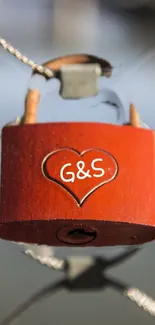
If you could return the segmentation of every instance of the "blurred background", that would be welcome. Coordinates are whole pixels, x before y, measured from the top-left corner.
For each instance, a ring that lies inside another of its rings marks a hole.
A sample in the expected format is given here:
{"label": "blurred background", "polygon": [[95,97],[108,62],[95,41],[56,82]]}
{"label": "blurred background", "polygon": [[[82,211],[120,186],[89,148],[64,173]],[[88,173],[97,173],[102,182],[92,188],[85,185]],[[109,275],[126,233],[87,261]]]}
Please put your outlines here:
{"label": "blurred background", "polygon": [[[100,79],[100,93],[96,98],[77,101],[63,101],[58,95],[58,84],[54,81],[49,81],[46,86],[46,90],[42,99],[38,116],[39,121],[79,120],[116,122],[116,112],[102,103],[104,97],[102,89],[106,88],[116,93],[125,109],[126,116],[128,116],[128,106],[131,101],[135,103],[143,121],[147,123],[151,128],[155,128],[155,116],[154,112],[155,102],[154,90],[155,78],[155,42],[154,38],[155,28],[155,12],[150,6],[155,4],[146,1],[110,0],[106,1],[100,0],[33,0],[22,1],[18,0],[0,0],[0,24],[1,36],[26,55],[39,63],[64,54],[75,53],[88,53],[97,55],[109,60],[114,67],[114,76],[110,80]],[[77,325],[82,324],[99,324],[103,321],[106,325],[123,324],[152,324],[155,320],[109,287],[103,291],[84,293],[68,293],[63,289],[54,296],[50,295],[36,304],[18,319],[18,324],[59,324],[64,323]],[[0,321],[32,294],[46,285],[50,284],[62,277],[60,273],[47,269],[26,257],[20,251],[20,247],[5,241],[0,241],[0,248],[1,263],[0,268]],[[15,59],[1,48],[0,53],[0,127],[17,116],[21,116],[24,108],[24,97],[31,80],[31,69]],[[113,275],[122,280],[141,289],[155,298],[155,285],[154,276],[155,272],[154,243],[145,245],[140,252],[125,263],[110,270],[109,274]],[[113,256],[123,248],[107,248],[96,249],[63,249],[57,248],[55,252],[57,256],[65,257],[71,254],[80,255],[94,255]],[[98,110],[93,108],[97,104]],[[142,1],[145,7],[141,7]]]}

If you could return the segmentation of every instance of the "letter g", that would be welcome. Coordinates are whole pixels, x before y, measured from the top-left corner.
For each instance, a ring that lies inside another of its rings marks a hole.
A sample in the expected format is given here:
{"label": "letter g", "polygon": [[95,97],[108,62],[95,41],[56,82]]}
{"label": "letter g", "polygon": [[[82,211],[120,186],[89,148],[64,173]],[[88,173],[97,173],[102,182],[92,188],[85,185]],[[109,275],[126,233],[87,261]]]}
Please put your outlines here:
{"label": "letter g", "polygon": [[68,178],[63,177],[65,176],[64,173],[66,168],[72,165],[70,164],[72,163],[67,163],[69,164],[65,164],[61,169],[60,172],[60,176],[62,180],[62,181],[67,182],[72,182],[72,184],[75,180],[75,174],[72,172],[66,172],[66,175],[71,176]]}

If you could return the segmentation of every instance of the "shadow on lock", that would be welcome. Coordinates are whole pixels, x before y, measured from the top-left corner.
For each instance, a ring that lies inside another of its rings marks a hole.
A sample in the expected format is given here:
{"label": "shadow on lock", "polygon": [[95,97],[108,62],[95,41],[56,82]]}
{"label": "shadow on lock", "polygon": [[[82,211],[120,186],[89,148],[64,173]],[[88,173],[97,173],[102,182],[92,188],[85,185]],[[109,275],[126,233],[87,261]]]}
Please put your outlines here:
{"label": "shadow on lock", "polygon": [[[28,243],[36,243],[41,245],[62,246],[97,246],[134,245],[143,243],[154,239],[154,212],[155,208],[154,197],[154,131],[145,129],[140,126],[137,112],[132,104],[130,108],[130,122],[120,126],[105,123],[71,122],[36,123],[40,95],[40,91],[30,89],[27,94],[25,104],[25,113],[21,120],[14,125],[4,126],[2,133],[2,168],[1,191],[1,214],[0,237],[7,240]],[[53,70],[55,78],[61,80],[60,95],[65,99],[77,99],[97,95],[98,91],[97,82],[100,76],[110,77],[112,73],[112,66],[106,61],[96,57],[87,55],[72,55],[59,58],[46,63],[45,66]]]}

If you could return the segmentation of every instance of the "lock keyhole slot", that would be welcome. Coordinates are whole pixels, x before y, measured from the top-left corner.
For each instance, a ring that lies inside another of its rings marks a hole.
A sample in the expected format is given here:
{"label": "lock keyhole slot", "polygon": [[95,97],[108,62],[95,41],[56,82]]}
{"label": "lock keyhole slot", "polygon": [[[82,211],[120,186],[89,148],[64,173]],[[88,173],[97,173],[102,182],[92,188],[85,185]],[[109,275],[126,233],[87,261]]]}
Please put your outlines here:
{"label": "lock keyhole slot", "polygon": [[84,229],[80,228],[75,228],[77,229],[74,229],[68,232],[68,236],[76,238],[83,238],[84,236],[93,237],[91,236],[96,236],[96,232],[94,231],[88,231]]}
{"label": "lock keyhole slot", "polygon": [[66,244],[71,245],[85,245],[96,239],[97,235],[97,233],[92,227],[83,225],[67,225],[69,226],[65,226],[58,230],[56,234],[58,240]]}

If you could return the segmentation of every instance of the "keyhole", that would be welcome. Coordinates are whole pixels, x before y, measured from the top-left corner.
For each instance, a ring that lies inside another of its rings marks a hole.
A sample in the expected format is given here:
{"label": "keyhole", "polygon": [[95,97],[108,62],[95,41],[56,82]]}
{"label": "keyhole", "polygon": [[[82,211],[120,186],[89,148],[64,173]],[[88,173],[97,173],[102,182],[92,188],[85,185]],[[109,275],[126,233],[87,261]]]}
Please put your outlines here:
{"label": "keyhole", "polygon": [[95,231],[89,232],[91,231],[85,231],[87,230],[80,228],[82,229],[74,229],[68,232],[68,236],[72,236],[70,237],[74,238],[72,237],[77,238],[82,238],[86,236],[88,237],[89,236],[91,237],[97,234],[96,233]]}
{"label": "keyhole", "polygon": [[89,243],[96,238],[97,234],[95,230],[88,226],[83,225],[85,226],[80,225],[75,227],[74,225],[70,225],[62,228],[57,232],[57,237],[59,240],[60,241],[70,245],[81,245]]}

